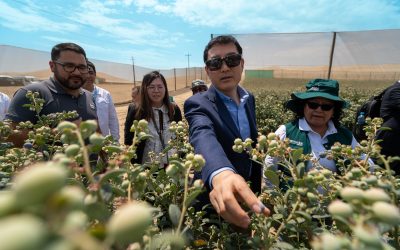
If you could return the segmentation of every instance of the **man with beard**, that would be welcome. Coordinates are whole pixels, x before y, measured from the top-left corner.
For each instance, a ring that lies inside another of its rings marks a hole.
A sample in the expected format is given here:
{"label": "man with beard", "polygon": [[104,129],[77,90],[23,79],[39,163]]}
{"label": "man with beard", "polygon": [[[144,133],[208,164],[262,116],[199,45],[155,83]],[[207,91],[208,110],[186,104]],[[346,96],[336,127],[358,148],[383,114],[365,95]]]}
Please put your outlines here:
{"label": "man with beard", "polygon": [[[86,82],[88,75],[88,70],[86,54],[84,50],[79,45],[72,43],[60,43],[53,47],[51,53],[51,61],[49,61],[50,68],[54,75],[47,80],[38,83],[25,86],[17,91],[11,101],[6,118],[13,121],[13,125],[25,121],[29,121],[35,124],[38,120],[38,116],[47,115],[52,113],[63,112],[76,111],[79,116],[74,122],[78,123],[83,120],[97,119],[95,107],[91,97],[91,93],[81,87]],[[43,107],[39,114],[23,106],[30,103],[26,95],[28,91],[39,93],[39,98],[44,99]],[[21,131],[20,133],[11,135],[8,140],[13,142],[15,146],[22,146],[24,141],[27,137],[27,131]]]}

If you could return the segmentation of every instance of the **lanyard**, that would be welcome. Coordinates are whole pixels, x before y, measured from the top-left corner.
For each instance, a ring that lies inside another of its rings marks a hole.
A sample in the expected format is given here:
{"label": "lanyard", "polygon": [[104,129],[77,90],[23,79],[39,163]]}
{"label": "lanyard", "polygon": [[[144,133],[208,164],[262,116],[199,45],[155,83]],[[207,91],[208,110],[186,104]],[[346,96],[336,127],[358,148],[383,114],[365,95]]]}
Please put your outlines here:
{"label": "lanyard", "polygon": [[161,142],[162,148],[164,151],[165,147],[165,143],[163,137],[163,114],[162,110],[158,110],[159,120],[159,127],[158,127],[156,122],[155,121],[154,114],[153,112],[152,119],[152,120],[154,124],[156,130]]}

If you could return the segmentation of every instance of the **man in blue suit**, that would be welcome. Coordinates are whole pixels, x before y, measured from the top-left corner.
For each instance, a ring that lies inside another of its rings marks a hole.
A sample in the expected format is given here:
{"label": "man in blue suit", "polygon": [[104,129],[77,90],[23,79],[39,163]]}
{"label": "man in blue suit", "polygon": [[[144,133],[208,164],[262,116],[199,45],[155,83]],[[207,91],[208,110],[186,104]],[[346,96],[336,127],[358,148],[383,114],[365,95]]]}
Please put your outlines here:
{"label": "man in blue suit", "polygon": [[[242,57],[242,48],[235,38],[231,36],[219,36],[212,39],[205,48],[203,58],[206,65],[205,69],[212,84],[208,91],[193,96],[186,101],[184,105],[185,116],[189,124],[190,140],[196,153],[204,156],[206,163],[201,172],[195,174],[195,178],[203,180],[207,189],[207,193],[198,199],[201,204],[211,203],[218,214],[230,223],[246,229],[250,223],[250,218],[238,202],[243,202],[254,212],[269,215],[269,211],[253,193],[261,191],[261,166],[251,161],[246,153],[235,153],[232,148],[235,138],[250,138],[255,142],[257,138],[257,132],[255,116],[255,97],[239,86],[244,65],[244,61]],[[247,183],[250,182],[250,189]]]}

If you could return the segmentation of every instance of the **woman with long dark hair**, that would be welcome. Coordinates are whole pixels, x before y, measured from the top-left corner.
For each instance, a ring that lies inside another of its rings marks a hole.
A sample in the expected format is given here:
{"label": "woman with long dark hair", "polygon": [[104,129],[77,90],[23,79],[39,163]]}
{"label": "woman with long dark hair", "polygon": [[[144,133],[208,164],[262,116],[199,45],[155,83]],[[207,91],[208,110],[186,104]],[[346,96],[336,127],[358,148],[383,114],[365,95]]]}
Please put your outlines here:
{"label": "woman with long dark hair", "polygon": [[[179,107],[175,104],[170,102],[168,91],[167,83],[163,75],[156,70],[144,75],[140,91],[140,100],[135,107],[128,111],[125,124],[125,136],[124,141],[125,145],[131,145],[133,141],[134,133],[129,131],[132,125],[134,120],[139,120],[144,119],[148,121],[149,125],[150,138],[140,143],[137,150],[137,159],[133,159],[133,162],[138,163],[143,163],[150,162],[149,152],[161,153],[165,148],[168,142],[174,136],[169,130],[169,126],[172,121],[176,121],[177,122],[182,120],[182,115]],[[168,164],[168,156],[172,154],[172,152],[168,152],[163,158],[161,164]]]}

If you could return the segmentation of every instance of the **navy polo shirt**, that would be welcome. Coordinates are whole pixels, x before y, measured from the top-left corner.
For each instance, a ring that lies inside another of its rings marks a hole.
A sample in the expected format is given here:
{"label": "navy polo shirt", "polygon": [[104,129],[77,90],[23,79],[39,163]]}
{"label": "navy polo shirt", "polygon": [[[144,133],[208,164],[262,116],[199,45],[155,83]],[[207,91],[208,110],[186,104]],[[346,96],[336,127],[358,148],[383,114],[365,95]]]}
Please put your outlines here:
{"label": "navy polo shirt", "polygon": [[15,122],[30,121],[35,124],[38,119],[35,111],[32,111],[22,105],[30,103],[25,94],[30,91],[39,93],[39,97],[45,101],[42,109],[39,115],[47,115],[53,113],[75,111],[80,115],[77,119],[81,118],[82,120],[97,119],[96,111],[92,99],[90,92],[81,88],[80,91],[79,96],[75,97],[65,92],[60,83],[53,78],[41,82],[28,85],[23,87],[16,92],[13,97],[6,115],[6,119],[9,119]]}

